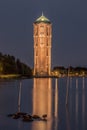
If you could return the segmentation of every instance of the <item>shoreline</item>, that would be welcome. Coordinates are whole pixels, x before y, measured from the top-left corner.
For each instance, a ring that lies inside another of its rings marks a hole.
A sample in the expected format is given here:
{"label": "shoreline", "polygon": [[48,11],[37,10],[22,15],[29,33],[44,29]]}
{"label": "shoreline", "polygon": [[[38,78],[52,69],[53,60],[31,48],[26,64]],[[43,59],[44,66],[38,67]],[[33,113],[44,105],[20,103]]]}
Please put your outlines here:
{"label": "shoreline", "polygon": [[0,79],[11,79],[18,78],[22,75],[16,74],[0,74]]}
{"label": "shoreline", "polygon": [[32,76],[28,75],[15,74],[1,74],[0,77],[0,79],[19,79],[32,78]]}
{"label": "shoreline", "polygon": [[[1,74],[0,77],[0,79],[29,79],[33,78],[31,79],[36,78],[64,78],[68,76],[60,76],[61,77],[55,76],[32,76],[28,75],[14,74]],[[85,74],[85,76],[81,76],[80,75],[76,76],[69,76],[70,77],[74,78],[72,77],[79,77],[77,78],[82,77],[87,77]]]}

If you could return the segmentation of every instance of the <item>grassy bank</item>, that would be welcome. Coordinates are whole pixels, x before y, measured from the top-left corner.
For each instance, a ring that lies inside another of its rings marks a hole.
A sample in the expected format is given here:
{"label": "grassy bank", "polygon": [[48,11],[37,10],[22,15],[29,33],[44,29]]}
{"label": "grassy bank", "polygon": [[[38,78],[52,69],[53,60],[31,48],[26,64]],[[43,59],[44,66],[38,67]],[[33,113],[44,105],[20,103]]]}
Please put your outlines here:
{"label": "grassy bank", "polygon": [[23,75],[19,74],[0,74],[0,79],[11,79],[24,78],[22,79],[27,78],[32,78],[32,74],[31,76],[26,74]]}
{"label": "grassy bank", "polygon": [[7,79],[18,78],[22,76],[18,74],[1,74],[0,77],[0,79]]}

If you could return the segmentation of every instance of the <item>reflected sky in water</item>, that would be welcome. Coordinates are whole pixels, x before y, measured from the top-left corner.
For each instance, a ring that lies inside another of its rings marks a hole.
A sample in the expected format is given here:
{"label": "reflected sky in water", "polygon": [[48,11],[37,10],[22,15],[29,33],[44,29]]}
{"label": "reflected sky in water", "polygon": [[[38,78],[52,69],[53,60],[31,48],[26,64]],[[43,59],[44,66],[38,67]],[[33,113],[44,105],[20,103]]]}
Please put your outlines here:
{"label": "reflected sky in water", "polygon": [[[87,94],[87,78],[83,77],[84,78],[69,78],[68,85],[69,96],[68,99],[68,104],[67,106],[65,105],[66,99],[67,78],[58,78],[60,79],[43,78],[27,79],[23,80],[0,80],[0,129],[5,130],[11,130],[9,129],[16,130],[65,130],[86,130],[87,128],[87,106],[86,102]],[[7,114],[15,113],[20,111],[21,112],[25,112],[32,115],[40,115],[38,116],[42,117],[42,115],[47,114],[47,122],[42,121],[38,121],[28,122],[29,123],[24,122],[20,119],[15,120],[11,118],[7,117]]]}

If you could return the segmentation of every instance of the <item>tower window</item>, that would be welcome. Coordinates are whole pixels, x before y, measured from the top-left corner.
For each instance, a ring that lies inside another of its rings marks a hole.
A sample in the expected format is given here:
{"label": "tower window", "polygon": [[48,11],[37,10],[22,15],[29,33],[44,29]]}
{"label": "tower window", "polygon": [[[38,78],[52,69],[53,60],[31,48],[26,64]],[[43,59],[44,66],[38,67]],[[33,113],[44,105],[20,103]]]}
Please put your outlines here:
{"label": "tower window", "polygon": [[39,26],[43,28],[44,26],[43,25]]}
{"label": "tower window", "polygon": [[46,30],[47,33],[47,37],[49,34],[49,28],[47,26],[47,32]]}
{"label": "tower window", "polygon": [[38,56],[38,51],[36,51],[36,56]]}
{"label": "tower window", "polygon": [[46,52],[47,54],[46,55],[48,56],[48,49]]}
{"label": "tower window", "polygon": [[43,33],[45,32],[40,32],[41,35],[45,34]]}
{"label": "tower window", "polygon": [[37,36],[38,35],[38,31],[37,29],[35,35]]}
{"label": "tower window", "polygon": [[47,40],[47,47],[48,45],[48,38]]}
{"label": "tower window", "polygon": [[36,45],[37,47],[37,42]]}

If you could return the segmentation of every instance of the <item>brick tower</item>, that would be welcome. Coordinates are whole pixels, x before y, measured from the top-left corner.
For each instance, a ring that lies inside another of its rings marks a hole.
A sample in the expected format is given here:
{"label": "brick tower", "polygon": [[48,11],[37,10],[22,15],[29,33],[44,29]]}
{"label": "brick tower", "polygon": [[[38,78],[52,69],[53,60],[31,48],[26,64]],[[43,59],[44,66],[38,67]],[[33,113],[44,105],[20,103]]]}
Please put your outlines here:
{"label": "brick tower", "polygon": [[42,14],[42,16],[41,16],[35,21],[33,25],[34,27],[34,35],[33,33],[34,41],[34,75],[50,75],[51,73],[51,46],[52,30],[52,25],[49,19],[47,18]]}

